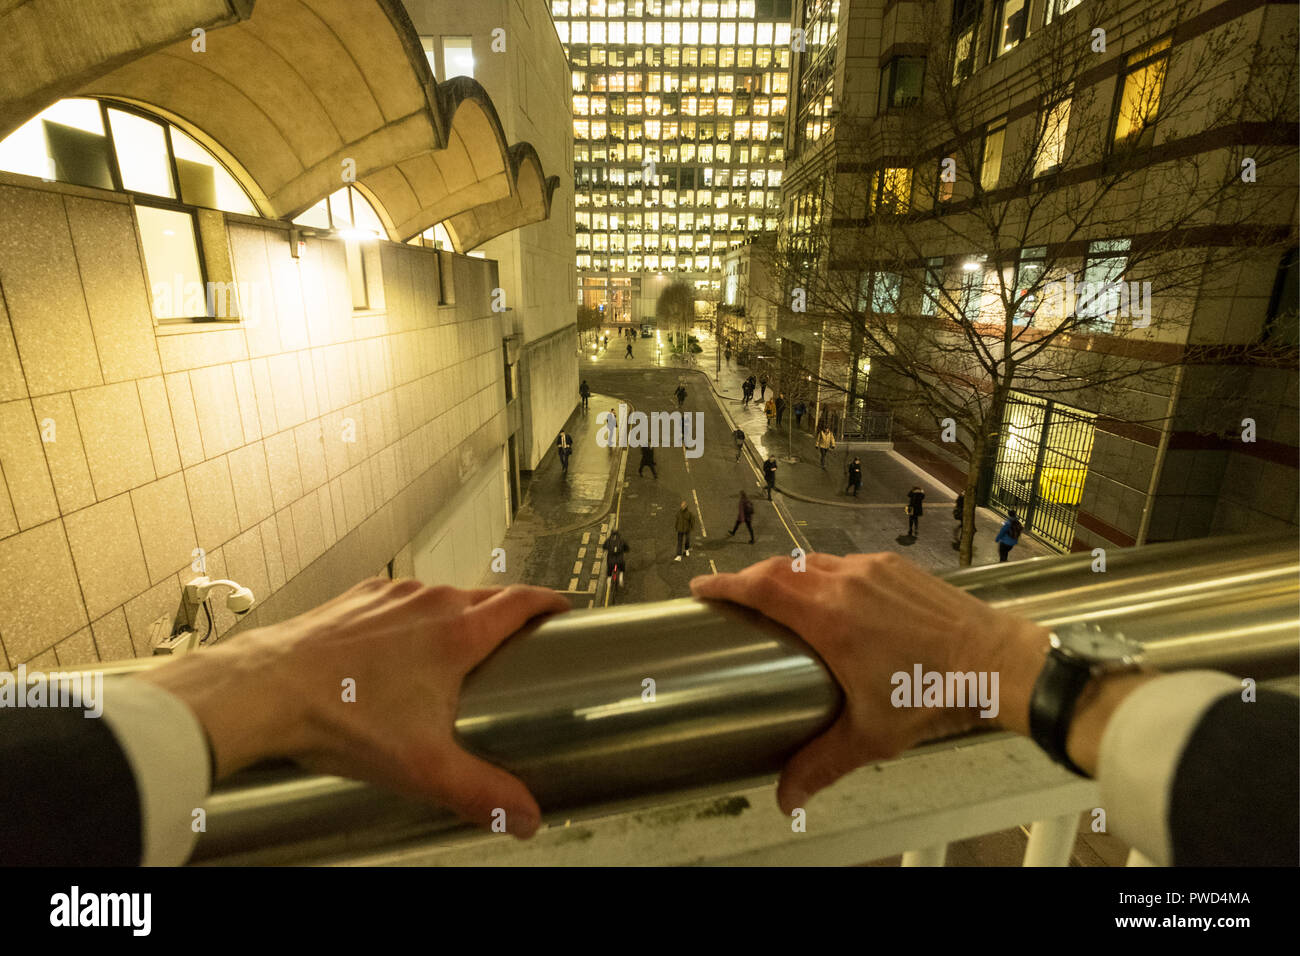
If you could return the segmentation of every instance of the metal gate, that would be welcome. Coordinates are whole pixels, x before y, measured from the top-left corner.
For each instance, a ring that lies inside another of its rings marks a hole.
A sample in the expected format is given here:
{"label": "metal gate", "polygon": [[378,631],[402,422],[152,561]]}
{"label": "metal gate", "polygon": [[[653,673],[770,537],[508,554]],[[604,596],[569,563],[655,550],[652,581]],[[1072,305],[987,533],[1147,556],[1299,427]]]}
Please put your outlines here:
{"label": "metal gate", "polygon": [[1076,516],[1088,470],[1094,435],[1095,415],[1084,410],[1013,391],[1006,404],[988,505],[1003,515],[1015,508],[1026,531],[1062,551],[1068,551],[1073,541]]}

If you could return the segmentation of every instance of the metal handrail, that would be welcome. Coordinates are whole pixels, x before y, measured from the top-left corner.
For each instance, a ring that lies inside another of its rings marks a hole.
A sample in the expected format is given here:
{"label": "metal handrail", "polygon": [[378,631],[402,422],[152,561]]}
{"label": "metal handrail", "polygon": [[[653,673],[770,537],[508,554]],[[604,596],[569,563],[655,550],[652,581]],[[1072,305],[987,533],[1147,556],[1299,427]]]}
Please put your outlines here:
{"label": "metal handrail", "polygon": [[[463,688],[455,732],[468,749],[520,776],[548,811],[775,773],[795,750],[834,720],[842,692],[817,656],[798,637],[766,618],[736,606],[683,599],[568,613],[531,626],[513,637],[470,674]],[[1294,537],[1207,539],[1109,551],[1103,572],[1092,553],[1050,557],[955,572],[945,579],[994,605],[1050,626],[1081,620],[1114,626],[1144,647],[1146,661],[1160,669],[1212,667],[1262,679],[1298,673],[1300,568]],[[447,815],[342,778],[311,776],[288,764],[240,773],[218,788],[207,804],[208,824],[193,859],[241,862],[311,858],[326,849],[336,853],[431,834],[454,824]],[[127,671],[157,662],[145,659],[96,669]]]}

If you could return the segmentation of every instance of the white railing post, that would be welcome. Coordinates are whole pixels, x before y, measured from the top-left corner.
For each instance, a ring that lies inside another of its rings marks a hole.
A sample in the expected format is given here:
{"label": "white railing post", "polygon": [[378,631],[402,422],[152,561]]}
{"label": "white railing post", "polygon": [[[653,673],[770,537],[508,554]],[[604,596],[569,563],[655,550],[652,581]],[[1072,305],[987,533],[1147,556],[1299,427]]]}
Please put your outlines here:
{"label": "white railing post", "polygon": [[1023,863],[1027,867],[1056,866],[1068,866],[1070,857],[1076,837],[1078,822],[1078,813],[1036,821],[1032,825]]}
{"label": "white railing post", "polygon": [[901,866],[906,867],[941,867],[945,865],[947,843],[922,849],[907,851],[903,854]]}

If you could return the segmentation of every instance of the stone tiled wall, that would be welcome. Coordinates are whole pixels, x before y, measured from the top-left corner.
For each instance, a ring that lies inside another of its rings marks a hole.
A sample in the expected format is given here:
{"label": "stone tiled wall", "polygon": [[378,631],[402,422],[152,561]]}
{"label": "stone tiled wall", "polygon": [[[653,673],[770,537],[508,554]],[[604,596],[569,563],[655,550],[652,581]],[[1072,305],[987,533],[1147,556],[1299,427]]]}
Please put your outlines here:
{"label": "stone tiled wall", "polygon": [[[175,613],[198,548],[212,577],[232,577],[255,590],[259,604],[238,628],[273,622],[316,604],[395,559],[409,571],[409,544],[464,481],[499,465],[506,434],[500,346],[506,319],[489,311],[495,263],[444,254],[442,259],[433,251],[383,242],[365,247],[371,309],[353,310],[342,241],[309,238],[302,259],[294,258],[284,225],[230,216],[204,224],[228,250],[235,279],[257,292],[241,305],[242,321],[155,327],[129,197],[9,176],[0,180],[0,666],[49,667],[147,654],[151,621]],[[220,598],[213,601],[219,634],[237,625]]]}

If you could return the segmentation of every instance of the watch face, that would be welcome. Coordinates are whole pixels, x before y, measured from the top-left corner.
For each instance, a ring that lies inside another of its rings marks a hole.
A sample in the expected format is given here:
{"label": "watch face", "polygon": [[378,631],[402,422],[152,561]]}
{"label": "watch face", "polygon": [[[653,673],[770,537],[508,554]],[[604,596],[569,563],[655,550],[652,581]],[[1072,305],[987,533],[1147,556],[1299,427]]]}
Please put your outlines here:
{"label": "watch face", "polygon": [[1051,636],[1051,645],[1069,655],[1091,662],[1125,664],[1133,662],[1141,652],[1140,646],[1124,637],[1122,633],[1093,624],[1075,623],[1055,629]]}

